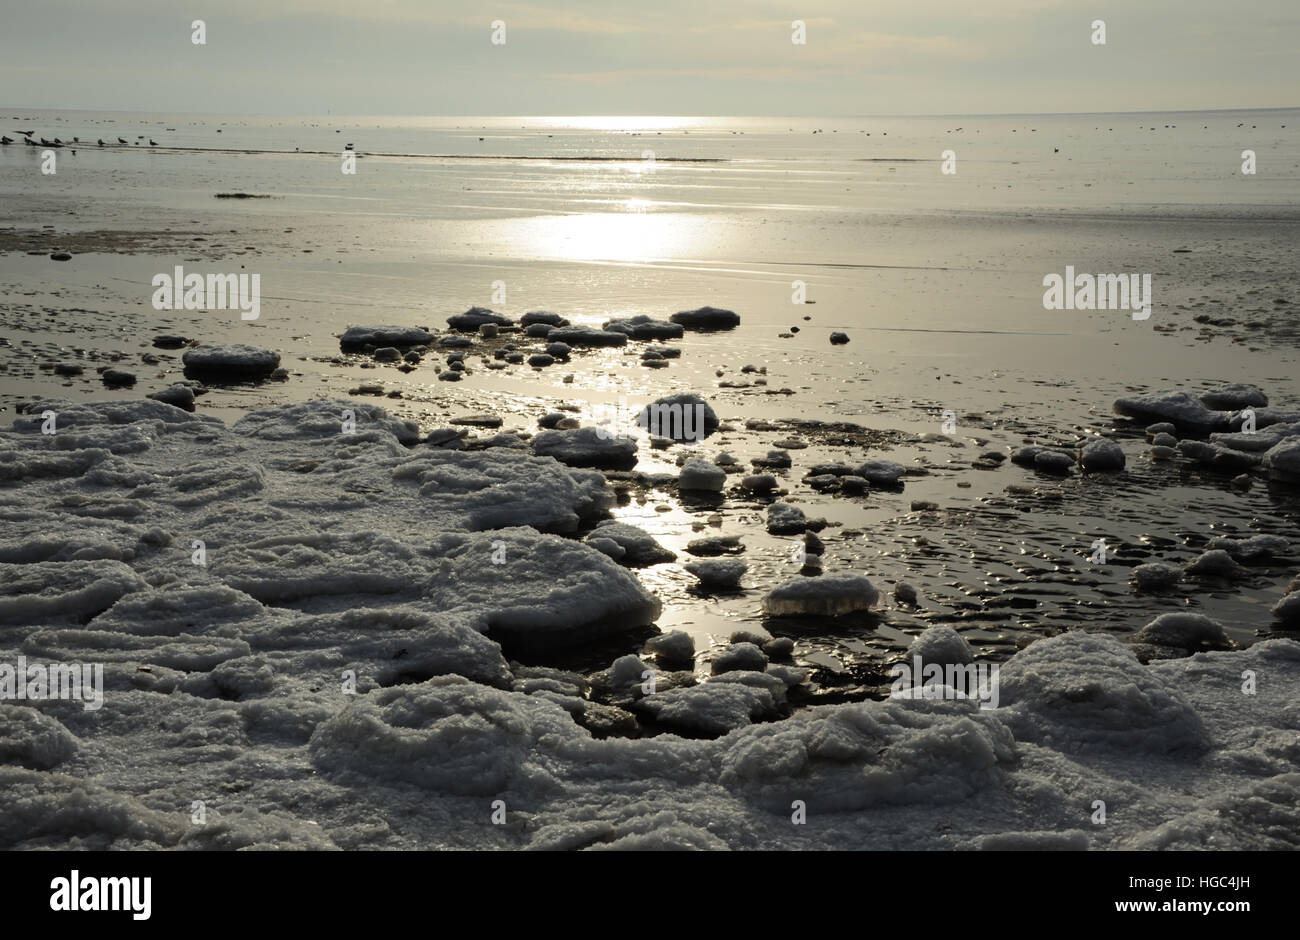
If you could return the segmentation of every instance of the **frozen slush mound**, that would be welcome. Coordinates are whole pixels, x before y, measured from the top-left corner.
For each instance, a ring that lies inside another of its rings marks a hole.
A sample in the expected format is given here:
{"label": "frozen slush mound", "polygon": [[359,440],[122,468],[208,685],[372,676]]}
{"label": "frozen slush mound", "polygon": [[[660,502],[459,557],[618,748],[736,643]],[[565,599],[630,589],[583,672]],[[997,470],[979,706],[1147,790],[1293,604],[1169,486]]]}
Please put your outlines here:
{"label": "frozen slush mound", "polygon": [[540,457],[550,457],[568,466],[577,467],[624,470],[631,469],[637,463],[637,443],[635,439],[620,437],[601,428],[587,426],[575,429],[542,431],[533,438],[532,447],[534,454]]}
{"label": "frozen slush mound", "polygon": [[791,798],[800,798],[825,812],[840,813],[880,806],[939,806],[961,802],[988,788],[1003,790],[1018,755],[1010,732],[987,712],[981,712],[971,703],[892,700],[885,702],[814,708],[790,721],[762,725],[719,739],[723,785],[774,813],[789,812]]}
{"label": "frozen slush mound", "polygon": [[498,644],[475,628],[476,618],[464,618],[399,606],[378,608],[357,608],[336,613],[277,622],[248,636],[249,645],[263,654],[285,649],[318,667],[356,670],[360,675],[371,676],[381,687],[454,673],[486,685],[508,687],[512,678]]}
{"label": "frozen slush mound", "polygon": [[1293,436],[1284,439],[1266,452],[1263,458],[1263,465],[1271,479],[1292,483],[1300,483],[1300,436]]}
{"label": "frozen slush mound", "polygon": [[146,805],[134,796],[119,793],[101,784],[58,773],[42,773],[0,766],[0,786],[5,794],[5,813],[0,815],[0,843],[10,848],[75,848],[93,850],[181,848],[200,850],[272,849],[289,850],[316,850],[337,848],[316,824],[286,815],[233,805],[218,818],[213,814],[204,825],[193,824],[189,812],[165,812]]}
{"label": "frozen slush mound", "polygon": [[392,479],[417,483],[420,498],[431,505],[456,510],[466,519],[465,528],[486,529],[502,526],[529,525],[540,530],[567,533],[578,529],[581,523],[599,517],[614,504],[614,495],[599,472],[569,468],[548,457],[532,457],[495,449],[471,453],[436,449],[418,452],[392,469]]}
{"label": "frozen slush mound", "polygon": [[68,618],[87,618],[107,608],[124,595],[148,587],[138,574],[122,562],[102,559],[90,561],[44,562],[22,565],[0,564],[0,623],[28,625],[49,619]]}
{"label": "frozen slush mound", "polygon": [[0,704],[0,764],[12,764],[35,769],[46,770],[61,764],[73,755],[77,748],[77,740],[57,719],[43,714],[31,708],[8,704]]}
{"label": "frozen slush mound", "polygon": [[879,599],[879,592],[866,577],[856,575],[828,575],[819,577],[799,577],[774,588],[763,601],[764,614],[771,617],[824,616],[831,617],[870,610]]}
{"label": "frozen slush mound", "polygon": [[478,535],[448,534],[431,540],[428,551],[449,562],[427,586],[425,597],[434,610],[459,610],[484,613],[490,634],[522,638],[528,635],[573,638],[601,633],[616,633],[652,623],[661,613],[661,603],[641,585],[641,581],[604,554],[584,544],[524,528],[496,530]]}
{"label": "frozen slush mound", "polygon": [[603,628],[611,631],[649,624],[660,614],[660,603],[641,586],[638,580],[602,553],[582,544],[522,527],[475,534],[447,533],[409,542],[379,533],[320,534],[308,533],[270,537],[231,546],[209,562],[209,571],[223,582],[267,604],[292,605],[306,613],[344,610],[358,605],[383,606],[402,604],[429,611],[455,611],[486,616],[486,627],[504,633],[580,634]]}
{"label": "frozen slush mound", "polygon": [[1134,654],[1113,637],[1076,631],[1035,642],[1002,667],[999,716],[1015,733],[1017,740],[1038,743],[1069,753],[1122,750],[1151,754],[1197,754],[1208,748],[1211,739],[1199,716],[1174,683],[1140,664]]}
{"label": "frozen slush mound", "polygon": [[402,444],[412,444],[419,439],[418,427],[412,422],[393,418],[381,407],[347,400],[316,400],[296,404],[275,406],[250,412],[236,421],[232,428],[235,434],[272,441],[338,440],[367,441],[376,439],[375,433],[386,434]]}
{"label": "frozen slush mound", "polygon": [[339,714],[318,726],[308,746],[313,761],[323,772],[345,778],[354,776],[375,778],[387,782],[402,780],[433,790],[452,794],[486,796],[503,791],[519,773],[531,751],[537,724],[542,732],[547,724],[572,724],[566,712],[536,697],[520,696],[476,684],[454,675],[420,684],[377,691],[349,705]]}
{"label": "frozen slush mound", "polygon": [[714,682],[688,687],[670,689],[640,698],[634,707],[651,715],[661,724],[680,731],[716,735],[748,725],[754,720],[775,715],[778,703],[771,690],[732,682]]}
{"label": "frozen slush mound", "polygon": [[[202,427],[223,428],[224,424],[217,418],[185,412],[171,405],[145,399],[130,401],[75,403],[60,398],[29,403],[23,409],[23,415],[14,418],[13,431],[35,434],[41,434],[46,411],[55,411],[56,437],[67,429],[82,430],[93,427],[137,425],[134,430],[126,431],[124,438],[121,427],[99,438],[104,444],[130,440],[144,434],[154,437],[174,426],[184,429],[193,429]],[[160,422],[157,427],[139,424],[143,422]]]}

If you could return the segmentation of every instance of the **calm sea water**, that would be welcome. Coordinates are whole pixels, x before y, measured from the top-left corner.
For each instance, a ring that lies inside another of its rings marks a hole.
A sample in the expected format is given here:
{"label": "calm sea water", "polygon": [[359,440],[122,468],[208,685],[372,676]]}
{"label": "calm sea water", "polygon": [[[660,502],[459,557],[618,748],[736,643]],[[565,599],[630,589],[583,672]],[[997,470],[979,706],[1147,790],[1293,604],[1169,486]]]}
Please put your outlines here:
{"label": "calm sea water", "polygon": [[[743,342],[757,356],[793,358],[820,372],[826,330],[872,330],[876,370],[909,355],[981,373],[993,368],[1086,382],[1080,343],[1135,381],[1151,374],[1162,314],[1145,323],[1042,309],[1042,276],[1063,270],[1154,273],[1157,312],[1196,302],[1211,287],[1227,301],[1295,270],[1295,223],[1300,205],[1300,111],[924,118],[269,118],[0,110],[0,127],[83,143],[58,152],[58,173],[41,175],[39,149],[14,145],[0,149],[0,189],[7,225],[63,231],[142,230],[222,239],[242,264],[262,274],[264,314],[255,325],[209,314],[202,323],[208,339],[244,337],[311,356],[334,350],[333,336],[351,323],[385,320],[434,324],[474,303],[515,314],[542,307],[591,324],[613,315],[666,314],[705,303],[734,307],[755,330]],[[149,277],[185,257],[175,250],[166,256],[86,256],[57,272],[60,283],[93,287],[114,310],[148,309]],[[46,259],[0,257],[0,273],[38,282],[52,273]],[[819,332],[779,341],[776,334],[812,314]],[[360,155],[355,176],[341,173],[341,150],[349,142]],[[266,200],[217,200],[213,194],[234,191],[272,195]],[[792,307],[795,280],[818,306]],[[1240,172],[1245,149],[1256,152],[1257,174]],[[956,173],[941,173],[944,151],[953,151]],[[505,282],[506,300],[492,302],[496,282]],[[505,390],[522,394],[529,389],[503,378]],[[699,362],[699,376],[710,376],[713,362]],[[866,352],[856,345],[837,364]]]}
{"label": "calm sea water", "polygon": [[[146,233],[145,247],[79,251],[70,263],[15,251],[0,254],[1,405],[42,394],[78,398],[135,397],[178,378],[175,362],[149,371],[135,391],[108,392],[91,376],[65,382],[38,368],[39,361],[115,352],[138,358],[158,331],[275,348],[295,375],[287,384],[213,392],[202,410],[229,418],[266,403],[346,393],[360,382],[379,380],[403,397],[384,404],[431,427],[466,411],[495,411],[520,430],[559,403],[640,403],[669,391],[700,390],[725,417],[846,419],[886,430],[938,431],[941,409],[969,416],[969,446],[1000,449],[1105,423],[1112,399],[1130,389],[1247,381],[1263,385],[1277,403],[1296,405],[1300,325],[1284,313],[1300,300],[1300,111],[899,118],[276,118],[0,110],[0,131],[82,141],[57,152],[57,174],[42,175],[39,147],[0,148],[0,231],[47,232],[51,247],[78,233]],[[621,350],[602,350],[550,369],[475,370],[453,388],[422,368],[409,374],[336,363],[338,333],[353,323],[443,324],[473,303],[511,315],[548,308],[582,324],[641,313],[659,317],[707,303],[738,310],[744,321],[735,333],[688,336],[670,368],[651,372]],[[1203,491],[1132,472],[1122,493],[1079,493],[1068,517],[1048,505],[1040,516],[1011,515],[1036,534],[1013,538],[999,517],[954,543],[921,590],[965,596],[1027,579],[1074,566],[1101,525],[1134,545],[1199,537],[1217,519],[1272,518],[1266,497]],[[984,510],[1020,475],[968,472],[965,491],[943,475],[910,483],[906,495],[828,506],[827,516],[866,529],[877,542],[847,545],[827,566],[916,578],[914,539],[938,536],[906,515],[911,497]],[[249,323],[230,311],[154,311],[150,278],[179,264],[188,270],[261,274],[261,318]],[[1151,273],[1155,298],[1151,319],[1136,322],[1124,311],[1045,311],[1042,278],[1070,267],[1094,273]],[[663,621],[713,636],[753,614],[752,597],[700,606],[680,571],[654,587],[669,606]],[[699,513],[634,504],[621,512],[679,551],[700,523]],[[1223,597],[1216,613],[1250,636],[1271,586]],[[1121,578],[1086,602],[1135,627],[1149,619],[1148,608],[1109,609],[1127,594]],[[750,556],[757,584],[780,576],[784,548],[774,541],[761,563],[760,533]],[[758,438],[722,442],[746,460],[772,443]],[[360,155],[354,176],[340,172],[347,143]],[[664,455],[646,451],[641,468],[672,470]],[[1203,313],[1238,324],[1209,330],[1194,319]],[[269,195],[267,200],[216,200],[224,191]],[[1242,174],[1243,150],[1255,151],[1257,174]],[[830,347],[829,331],[847,331],[850,344]],[[762,387],[743,366],[768,369]],[[849,448],[819,457],[854,459]],[[947,150],[957,172],[941,172]]]}

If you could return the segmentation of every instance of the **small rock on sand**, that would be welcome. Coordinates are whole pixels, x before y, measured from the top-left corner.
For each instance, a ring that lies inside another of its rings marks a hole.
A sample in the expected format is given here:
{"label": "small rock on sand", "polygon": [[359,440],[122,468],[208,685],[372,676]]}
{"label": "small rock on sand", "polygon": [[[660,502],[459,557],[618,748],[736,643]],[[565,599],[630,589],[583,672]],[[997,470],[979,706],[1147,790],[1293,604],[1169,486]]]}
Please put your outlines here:
{"label": "small rock on sand", "polygon": [[564,327],[569,325],[570,321],[553,312],[545,311],[529,311],[522,316],[520,322],[522,326],[527,327],[534,324],[542,324],[554,327]]}
{"label": "small rock on sand", "polygon": [[907,471],[903,466],[893,461],[868,461],[860,465],[849,474],[867,480],[871,485],[881,487],[890,487],[897,486]]}
{"label": "small rock on sand", "polygon": [[193,389],[186,385],[177,384],[150,394],[148,398],[165,403],[184,410],[193,411],[194,407],[195,395]]}
{"label": "small rock on sand", "polygon": [[628,340],[628,335],[624,333],[600,330],[583,327],[562,327],[551,330],[547,335],[548,340],[555,342],[562,342],[572,347],[584,346],[589,347],[604,347],[625,346]]}
{"label": "small rock on sand", "polygon": [[684,327],[677,323],[657,320],[645,315],[638,315],[630,318],[612,319],[603,324],[603,330],[626,333],[630,338],[639,340],[660,339],[675,339],[683,336]]}
{"label": "small rock on sand", "polygon": [[778,484],[776,478],[770,474],[751,474],[743,477],[740,484],[742,489],[754,493],[767,493],[776,489]]}
{"label": "small rock on sand", "polygon": [[245,344],[226,344],[222,345],[201,345],[187,350],[182,359],[187,374],[233,379],[255,379],[267,376],[279,366],[280,358],[279,353]]}
{"label": "small rock on sand", "polygon": [[463,332],[478,332],[480,327],[486,323],[502,326],[512,325],[513,321],[506,317],[496,314],[488,308],[472,307],[464,313],[447,317],[447,323],[452,329]]}
{"label": "small rock on sand", "polygon": [[134,386],[137,380],[134,374],[122,370],[112,369],[108,369],[101,373],[101,379],[104,385],[109,388],[120,388]]}
{"label": "small rock on sand", "polygon": [[682,325],[685,329],[697,331],[728,330],[740,324],[740,317],[732,311],[709,306],[705,306],[694,310],[677,312],[669,318],[674,323]]}
{"label": "small rock on sand", "polygon": [[646,430],[651,436],[667,438],[677,441],[697,441],[716,433],[720,424],[717,414],[703,398],[693,393],[683,393],[658,398],[640,410],[635,419],[638,426]]}
{"label": "small rock on sand", "polygon": [[[405,348],[433,343],[435,336],[422,328],[390,325],[382,326],[354,326],[347,329],[340,338],[341,349],[346,352],[359,350],[368,345],[377,347],[386,346]],[[156,338],[155,345],[159,345]]]}
{"label": "small rock on sand", "polygon": [[1075,461],[1071,455],[1063,452],[1050,450],[1041,450],[1034,455],[1034,468],[1040,471],[1060,475],[1065,475],[1070,473],[1074,465]]}

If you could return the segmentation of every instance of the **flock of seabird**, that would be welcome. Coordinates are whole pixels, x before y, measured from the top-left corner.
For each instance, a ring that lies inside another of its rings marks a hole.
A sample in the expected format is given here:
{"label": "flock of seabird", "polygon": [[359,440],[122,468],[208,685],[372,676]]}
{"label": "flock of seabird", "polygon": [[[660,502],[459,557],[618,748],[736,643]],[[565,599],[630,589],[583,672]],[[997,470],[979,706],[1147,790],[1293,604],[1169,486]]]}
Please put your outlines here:
{"label": "flock of seabird", "polygon": [[[75,137],[69,142],[65,142],[56,136],[52,141],[40,136],[39,142],[33,139],[34,131],[18,131],[23,138],[23,143],[30,146],[39,146],[49,148],[60,148],[80,143],[80,137]],[[0,145],[13,145],[17,140],[6,135],[0,135]],[[98,147],[114,146],[101,138],[97,140]],[[125,146],[129,143],[125,138],[117,137],[117,144]],[[158,142],[148,137],[149,146],[158,146]],[[137,145],[146,138],[145,135],[139,135],[136,140]]]}

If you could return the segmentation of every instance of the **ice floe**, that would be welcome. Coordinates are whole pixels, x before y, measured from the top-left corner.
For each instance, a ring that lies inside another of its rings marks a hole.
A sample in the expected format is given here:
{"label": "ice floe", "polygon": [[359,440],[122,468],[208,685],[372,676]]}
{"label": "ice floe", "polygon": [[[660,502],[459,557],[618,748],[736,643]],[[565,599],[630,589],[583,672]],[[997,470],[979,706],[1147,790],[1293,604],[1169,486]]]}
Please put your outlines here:
{"label": "ice floe", "polygon": [[764,613],[773,617],[834,616],[870,610],[879,599],[879,592],[864,576],[841,574],[811,578],[801,577],[786,582],[771,590],[763,601]]}

